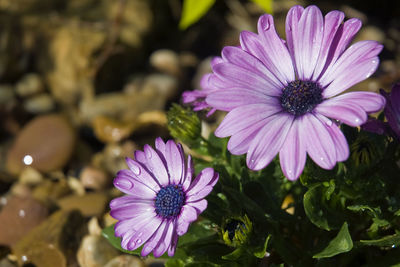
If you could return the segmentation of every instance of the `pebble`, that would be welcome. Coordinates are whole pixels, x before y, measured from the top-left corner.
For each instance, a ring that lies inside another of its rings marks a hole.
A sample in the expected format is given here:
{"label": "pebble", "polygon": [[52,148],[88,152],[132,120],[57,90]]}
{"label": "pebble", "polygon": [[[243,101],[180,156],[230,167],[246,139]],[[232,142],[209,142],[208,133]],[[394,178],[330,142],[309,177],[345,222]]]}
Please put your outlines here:
{"label": "pebble", "polygon": [[175,76],[179,75],[181,70],[180,69],[180,62],[179,57],[176,52],[173,51],[168,49],[161,49],[153,52],[150,56],[150,65],[159,71],[168,74]]}
{"label": "pebble", "polygon": [[19,182],[23,184],[30,185],[36,185],[43,181],[43,175],[35,169],[31,167],[27,167],[23,169],[19,177]]}
{"label": "pebble", "polygon": [[104,267],[145,267],[146,265],[144,262],[137,257],[129,255],[120,255],[109,261]]}
{"label": "pebble", "polygon": [[61,168],[67,163],[74,149],[75,137],[74,131],[64,117],[60,115],[53,114],[38,116],[27,123],[17,136],[14,143],[8,152],[6,166],[9,172],[13,174],[19,174],[25,166],[30,166],[40,171],[47,172]]}
{"label": "pebble", "polygon": [[85,167],[84,167],[80,174],[80,178],[81,182],[85,188],[87,188],[97,190],[102,190],[106,188],[111,182],[111,177],[107,177],[109,176],[102,170],[98,168],[91,166],[87,166]]}
{"label": "pebble", "polygon": [[33,73],[29,73],[22,77],[22,78],[16,85],[16,92],[19,96],[24,97],[30,96],[38,93],[43,91],[44,88],[43,83],[41,77],[37,74]]}
{"label": "pebble", "polygon": [[92,122],[94,132],[97,138],[101,141],[106,143],[117,142],[121,141],[123,139],[128,137],[132,132],[132,123],[125,123],[118,121],[106,116],[97,116]]}
{"label": "pebble", "polygon": [[109,261],[115,257],[119,255],[119,252],[105,239],[101,236],[97,235],[86,235],[83,239],[79,248],[77,255],[78,262],[80,266],[91,267],[102,267]]}
{"label": "pebble", "polygon": [[25,110],[31,113],[36,114],[45,113],[54,110],[55,106],[55,103],[53,99],[49,94],[44,93],[42,94],[31,97],[24,102],[24,106]]}
{"label": "pebble", "polygon": [[53,202],[71,193],[71,189],[70,189],[66,179],[46,179],[41,183],[37,186],[35,188],[33,191],[33,196],[37,199],[42,201],[46,203],[50,201]]}
{"label": "pebble", "polygon": [[61,209],[69,211],[72,210],[79,210],[85,217],[100,216],[102,215],[107,205],[108,197],[105,193],[89,193],[82,196],[74,195],[68,196],[58,200],[57,202]]}
{"label": "pebble", "polygon": [[48,214],[47,208],[36,200],[30,197],[26,197],[10,196],[7,200],[7,202],[1,210],[0,215],[0,220],[1,224],[0,231],[0,244],[10,246],[12,246],[43,221],[44,221]]}
{"label": "pebble", "polygon": [[65,211],[61,210],[54,213],[17,243],[13,248],[13,253],[15,254],[20,265],[27,261],[37,267],[52,267],[77,266],[75,255],[76,250],[79,246],[79,241],[83,236],[85,229],[85,224],[84,219],[78,211]]}

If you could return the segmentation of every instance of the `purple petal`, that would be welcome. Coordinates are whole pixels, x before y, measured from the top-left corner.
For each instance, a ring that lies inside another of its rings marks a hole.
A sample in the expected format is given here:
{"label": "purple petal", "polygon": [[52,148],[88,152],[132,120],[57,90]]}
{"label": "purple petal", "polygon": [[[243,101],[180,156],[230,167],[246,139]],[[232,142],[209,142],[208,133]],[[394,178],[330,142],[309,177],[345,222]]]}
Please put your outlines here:
{"label": "purple petal", "polygon": [[306,149],[305,138],[301,132],[301,120],[295,119],[293,122],[293,124],[288,133],[285,141],[279,153],[280,158],[280,162],[281,168],[285,176],[290,180],[294,180],[298,179],[304,168],[306,160]]}
{"label": "purple petal", "polygon": [[[212,185],[214,185],[218,179],[218,173],[215,172],[213,168],[205,168],[199,173],[191,185],[186,193],[186,196],[189,197],[193,195],[195,195],[202,190],[207,186]],[[186,201],[190,202],[189,200]]]}
{"label": "purple petal", "polygon": [[[224,81],[229,81],[230,85],[228,83],[226,86],[227,88],[232,87],[240,87],[246,89],[255,90],[261,93],[267,94],[273,96],[277,96],[280,92],[281,86],[272,84],[266,77],[268,76],[259,74],[256,68],[251,69],[247,69],[241,66],[234,65],[230,63],[226,62],[227,63],[221,63],[213,67],[214,73],[217,74],[220,79]],[[247,59],[243,58],[244,62]]]}
{"label": "purple petal", "polygon": [[[152,251],[156,248],[159,241],[163,239],[165,235],[167,230],[168,230],[167,225],[169,225],[170,224],[166,221],[163,221],[157,230],[149,240],[145,243],[141,252],[141,256],[144,257],[151,253],[151,251]],[[159,255],[158,255],[154,257],[158,257],[162,255],[165,251]]]}
{"label": "purple petal", "polygon": [[337,11],[330,11],[325,17],[324,24],[324,29],[321,49],[319,55],[313,75],[313,80],[317,80],[327,64],[329,64],[332,58],[328,58],[332,53],[332,46],[334,46],[332,43],[337,32],[345,16],[343,12]]}
{"label": "purple petal", "polygon": [[165,164],[164,163],[158,154],[152,147],[147,144],[144,147],[144,152],[146,157],[148,170],[151,171],[156,178],[159,182],[161,186],[165,186],[169,184],[169,180],[168,175]]}
{"label": "purple petal", "polygon": [[214,134],[218,137],[225,137],[233,135],[238,132],[250,126],[255,123],[264,119],[282,110],[278,99],[276,99],[276,104],[272,105],[260,104],[252,104],[238,107],[234,109],[227,114],[222,122],[216,130]]}
{"label": "purple petal", "polygon": [[244,30],[240,35],[240,41],[242,49],[251,54],[254,55],[263,62],[266,67],[278,78],[282,85],[285,85],[292,80],[294,80],[294,71],[290,55],[286,47],[282,42],[276,32],[273,19],[271,15],[265,15],[260,17],[258,24],[258,29],[259,35]]}
{"label": "purple petal", "polygon": [[207,200],[203,199],[202,200],[195,202],[191,202],[186,204],[188,205],[194,208],[195,208],[195,209],[197,213],[197,215],[201,214],[207,207],[208,203],[207,205]]}
{"label": "purple petal", "polygon": [[207,104],[219,110],[230,111],[235,108],[239,106],[253,104],[258,104],[272,102],[276,102],[276,97],[270,97],[257,91],[239,88],[229,88],[231,89],[218,90],[208,95],[206,99]]}
{"label": "purple petal", "polygon": [[340,93],[356,83],[357,83],[371,76],[375,71],[379,63],[379,59],[376,57],[384,47],[376,41],[361,41],[350,46],[334,64],[334,65],[325,72],[319,80],[321,86],[326,87],[323,93],[323,97],[328,98]]}
{"label": "purple petal", "polygon": [[176,232],[174,232],[172,237],[170,245],[168,249],[168,255],[169,257],[173,257],[175,253],[178,242],[178,236]]}
{"label": "purple petal", "polygon": [[372,92],[349,92],[335,97],[331,100],[333,105],[333,103],[342,102],[343,104],[356,105],[362,108],[365,112],[372,113],[376,112],[380,110],[385,106],[385,102],[386,102],[384,97],[376,93]]}
{"label": "purple petal", "polygon": [[381,135],[387,133],[388,133],[388,124],[382,121],[372,118],[368,118],[367,122],[361,125],[361,128],[362,130],[374,133]]}
{"label": "purple petal", "polygon": [[188,202],[192,202],[197,201],[204,198],[213,190],[213,186],[206,186],[204,187],[198,191],[194,191],[194,190],[191,191],[189,196],[187,196],[186,201]]}
{"label": "purple petal", "polygon": [[227,147],[230,152],[235,155],[239,155],[247,153],[251,143],[254,138],[262,127],[270,120],[271,120],[271,116],[267,118],[257,122],[238,132],[231,136],[231,138],[229,139]]}
{"label": "purple petal", "polygon": [[194,172],[193,161],[192,163],[191,155],[188,155],[187,163],[187,167],[186,172],[183,177],[181,182],[183,190],[186,191],[189,187],[191,183],[193,174]]}
{"label": "purple petal", "polygon": [[[299,39],[299,27],[299,21],[304,9],[303,7],[297,5],[297,6],[292,7],[289,11],[286,18],[286,28],[285,26],[286,34],[286,40],[289,52],[291,55],[293,63],[294,62],[296,62],[295,52],[295,48],[294,46],[295,40]],[[293,64],[296,66],[294,66],[297,74],[299,71],[297,68],[297,64]],[[296,50],[298,49],[296,46]]]}
{"label": "purple petal", "polygon": [[384,110],[385,115],[388,121],[388,123],[390,127],[394,132],[400,140],[400,83],[398,83],[393,86],[390,96],[382,90],[381,91],[382,94],[386,97],[387,101],[387,103]]}
{"label": "purple petal", "polygon": [[364,123],[367,119],[367,113],[359,106],[352,103],[341,102],[335,100],[337,99],[333,98],[324,101],[315,108],[314,111],[323,115],[329,118],[332,118],[354,127],[358,126]]}
{"label": "purple petal", "polygon": [[272,116],[274,118],[267,122],[263,128],[259,131],[250,145],[248,154],[246,159],[248,167],[253,170],[259,170],[263,168],[270,163],[270,162],[276,155],[281,148],[285,140],[294,118],[293,116],[287,113],[280,113]]}
{"label": "purple petal", "polygon": [[181,213],[177,220],[177,227],[176,231],[179,236],[181,236],[186,233],[191,222],[195,221],[197,218],[197,214],[195,208],[194,208],[190,206],[186,205],[182,207]]}
{"label": "purple petal", "polygon": [[[324,70],[323,69],[322,74],[325,72],[329,72],[332,67],[336,61],[342,54],[348,46],[361,27],[362,24],[360,20],[355,18],[353,18],[346,21],[340,25],[332,42],[329,49],[329,53],[327,59]],[[315,78],[319,78],[316,75]]]}
{"label": "purple petal", "polygon": [[153,235],[155,231],[157,231],[162,221],[159,217],[155,216],[142,225],[130,239],[130,240],[127,245],[128,250],[134,250],[141,246],[144,243]]}
{"label": "purple petal", "polygon": [[155,146],[156,150],[157,150],[162,154],[164,155],[166,150],[166,144],[164,142],[161,137],[157,137],[155,141]]}
{"label": "purple petal", "polygon": [[173,140],[169,140],[166,145],[165,159],[166,159],[168,170],[170,177],[170,183],[173,184],[179,184],[181,180],[184,173],[184,157],[182,148],[180,144],[176,145],[174,141]]}
{"label": "purple petal", "polygon": [[152,199],[156,196],[155,191],[154,191],[147,186],[136,180],[131,176],[128,176],[120,172],[116,175],[118,176],[114,179],[114,186],[124,193],[127,194],[142,198],[143,199]]}
{"label": "purple petal", "polygon": [[327,127],[324,123],[319,120],[312,114],[308,113],[301,118],[302,122],[301,122],[305,130],[303,133],[306,141],[306,148],[308,153],[315,163],[321,167],[325,169],[331,169],[335,166],[336,162],[336,151],[335,146],[330,134],[327,129]]}
{"label": "purple petal", "polygon": [[151,212],[137,213],[133,214],[132,218],[118,221],[115,225],[115,235],[118,237],[124,237],[130,234],[134,233],[142,227],[143,223],[145,223],[157,215],[156,214],[154,210],[153,212]]}
{"label": "purple petal", "polygon": [[154,256],[157,257],[158,257],[164,254],[167,250],[171,242],[171,239],[173,234],[175,230],[175,227],[173,222],[169,221],[167,224],[163,237],[160,239],[156,247],[153,252]]}
{"label": "purple petal", "polygon": [[263,77],[269,84],[266,88],[272,91],[270,92],[266,91],[266,94],[271,95],[275,95],[279,94],[281,89],[283,85],[269,69],[257,58],[251,54],[248,53],[241,49],[242,48],[228,46],[223,49],[222,52],[223,59],[237,66],[259,75],[259,77]]}
{"label": "purple petal", "polygon": [[[339,162],[346,161],[349,156],[349,147],[346,139],[344,135],[337,125],[334,123],[330,122],[326,128],[327,128],[333,140],[336,151],[336,160]],[[322,115],[316,115],[322,120],[329,121],[329,119],[325,118],[321,118]]]}
{"label": "purple petal", "polygon": [[134,217],[135,217],[135,214],[142,213],[147,213],[151,216],[154,212],[154,206],[150,203],[136,202],[134,203],[129,203],[129,205],[125,205],[117,207],[115,207],[110,211],[110,215],[114,218],[118,220],[122,220],[127,219]]}
{"label": "purple petal", "polygon": [[296,39],[293,39],[294,57],[299,78],[302,80],[307,80],[311,79],[313,73],[317,62],[320,49],[321,49],[324,26],[323,21],[323,17],[321,11],[315,6],[308,6],[303,12],[300,19],[298,23],[298,34]]}
{"label": "purple petal", "polygon": [[111,200],[109,205],[111,210],[120,206],[125,206],[133,204],[131,203],[142,202],[149,202],[141,198],[136,196],[127,195],[123,195],[125,196],[118,197]]}
{"label": "purple petal", "polygon": [[153,176],[149,174],[145,168],[139,163],[129,158],[126,158],[126,160],[127,164],[131,171],[130,177],[131,176],[136,180],[147,186],[156,192],[160,190],[160,187],[158,183],[154,178]]}

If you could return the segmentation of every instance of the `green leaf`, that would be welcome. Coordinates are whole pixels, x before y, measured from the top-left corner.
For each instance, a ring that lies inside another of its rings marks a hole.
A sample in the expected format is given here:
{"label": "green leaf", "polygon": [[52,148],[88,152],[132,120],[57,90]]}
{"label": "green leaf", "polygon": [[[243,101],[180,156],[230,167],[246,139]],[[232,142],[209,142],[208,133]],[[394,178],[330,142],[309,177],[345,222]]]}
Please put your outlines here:
{"label": "green leaf", "polygon": [[375,246],[386,247],[399,246],[400,244],[400,234],[396,234],[392,235],[386,236],[380,239],[372,240],[361,240],[360,239],[359,244],[367,246]]}
{"label": "green leaf", "polygon": [[179,24],[179,28],[181,29],[185,29],[187,28],[194,23],[198,21],[201,17],[205,15],[210,8],[212,7],[215,2],[215,0],[184,0],[183,5],[181,19]]}
{"label": "green leaf", "polygon": [[111,244],[113,246],[117,249],[125,253],[131,254],[134,255],[140,255],[141,247],[133,251],[126,250],[121,247],[121,238],[115,236],[114,232],[114,228],[115,224],[114,224],[107,227],[102,230],[102,236],[108,240]]}
{"label": "green leaf", "polygon": [[317,254],[312,257],[315,258],[327,258],[335,256],[335,255],[350,251],[353,247],[353,243],[350,235],[348,229],[348,225],[346,221],[342,226],[338,234],[334,239],[330,241],[328,245],[324,250]]}
{"label": "green leaf", "polygon": [[260,6],[266,13],[272,14],[273,10],[273,1],[271,0],[250,0]]}
{"label": "green leaf", "polygon": [[329,210],[326,204],[326,193],[327,188],[325,188],[320,182],[310,188],[304,195],[303,202],[305,213],[312,223],[321,228],[328,231],[332,229],[339,228],[340,223],[340,216],[337,214],[333,214],[331,210]]}
{"label": "green leaf", "polygon": [[246,250],[242,247],[238,247],[240,248],[235,249],[233,252],[226,255],[222,256],[222,259],[234,261],[241,257],[242,255],[245,251]]}
{"label": "green leaf", "polygon": [[266,253],[269,241],[271,239],[271,235],[268,235],[264,243],[263,249],[262,247],[260,250],[256,251],[252,254],[258,258],[262,258],[260,259],[264,258]]}
{"label": "green leaf", "polygon": [[185,266],[185,262],[179,259],[168,259],[165,263],[165,267],[183,267]]}
{"label": "green leaf", "polygon": [[379,207],[375,208],[373,208],[367,205],[351,205],[353,206],[348,206],[347,209],[348,209],[355,212],[361,212],[368,211],[374,216],[372,217],[378,218],[381,213],[381,211]]}

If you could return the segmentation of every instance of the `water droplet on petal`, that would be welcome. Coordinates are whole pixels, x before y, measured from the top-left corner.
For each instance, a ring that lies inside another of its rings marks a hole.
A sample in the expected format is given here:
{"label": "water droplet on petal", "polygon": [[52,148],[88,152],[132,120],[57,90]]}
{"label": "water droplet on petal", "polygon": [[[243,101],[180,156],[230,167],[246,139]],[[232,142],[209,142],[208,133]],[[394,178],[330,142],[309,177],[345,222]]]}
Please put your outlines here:
{"label": "water droplet on petal", "polygon": [[131,167],[132,172],[136,175],[139,175],[141,172],[140,168],[139,167],[139,166],[132,164]]}
{"label": "water droplet on petal", "polygon": [[332,124],[333,124],[331,120],[327,120],[326,123],[328,126],[332,126]]}
{"label": "water droplet on petal", "polygon": [[355,120],[355,123],[359,123],[360,121],[359,117],[358,119],[357,117]]}
{"label": "water droplet on petal", "polygon": [[266,19],[262,22],[264,22],[263,29],[264,31],[268,31],[270,28],[270,21],[267,19]]}
{"label": "water droplet on petal", "polygon": [[150,149],[146,149],[145,152],[147,158],[150,159],[152,158],[152,151]]}
{"label": "water droplet on petal", "polygon": [[320,157],[320,160],[322,161],[326,160],[322,157]]}
{"label": "water droplet on petal", "polygon": [[138,244],[139,244],[143,241],[141,239],[137,239],[135,243]]}
{"label": "water droplet on petal", "polygon": [[126,179],[120,179],[122,178],[118,179],[115,183],[115,185],[123,189],[128,190],[132,188],[133,188],[133,183],[129,181],[129,180],[125,178]]}

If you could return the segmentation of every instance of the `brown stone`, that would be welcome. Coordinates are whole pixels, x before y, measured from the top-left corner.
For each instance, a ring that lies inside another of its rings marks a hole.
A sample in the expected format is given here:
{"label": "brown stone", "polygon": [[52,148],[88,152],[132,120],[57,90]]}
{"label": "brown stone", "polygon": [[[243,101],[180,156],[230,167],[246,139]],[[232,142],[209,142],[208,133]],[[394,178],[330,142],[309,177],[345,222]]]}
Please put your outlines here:
{"label": "brown stone", "polygon": [[104,237],[96,235],[86,235],[82,241],[79,249],[77,254],[77,258],[80,266],[91,267],[100,267],[104,266],[107,262],[117,256],[119,253]]}
{"label": "brown stone", "polygon": [[10,246],[14,245],[15,243],[28,233],[36,226],[40,224],[46,218],[48,214],[47,208],[39,202],[29,196],[24,198],[15,196],[10,196],[2,209],[0,213],[0,220],[1,224],[0,231],[0,244]]}
{"label": "brown stone", "polygon": [[61,168],[67,163],[73,151],[75,142],[75,135],[72,128],[63,116],[52,114],[37,117],[30,121],[21,131],[16,138],[15,142],[8,152],[6,167],[10,173],[17,174],[26,166],[30,166],[39,171],[47,172]]}
{"label": "brown stone", "polygon": [[131,134],[133,128],[131,123],[124,123],[110,118],[106,116],[97,116],[92,123],[95,135],[101,141],[106,143],[113,142],[118,142],[127,137]]}
{"label": "brown stone", "polygon": [[89,193],[82,196],[74,195],[66,197],[61,199],[57,202],[61,209],[66,210],[72,210],[76,209],[80,211],[83,215],[87,217],[96,216],[101,216],[104,211],[107,205],[108,197],[105,193]]}
{"label": "brown stone", "polygon": [[28,263],[33,263],[36,267],[71,266],[75,266],[76,264],[75,254],[79,244],[79,242],[84,233],[84,219],[78,211],[63,211],[62,210],[54,213],[45,221],[34,229],[16,244],[12,249],[17,258],[19,264]]}
{"label": "brown stone", "polygon": [[85,188],[88,188],[96,190],[102,190],[106,188],[111,182],[112,178],[107,175],[103,170],[91,166],[86,166],[81,172],[80,174],[80,178],[81,182]]}
{"label": "brown stone", "polygon": [[146,265],[142,260],[135,256],[127,255],[119,255],[121,256],[116,257],[108,262],[104,267],[145,267]]}

